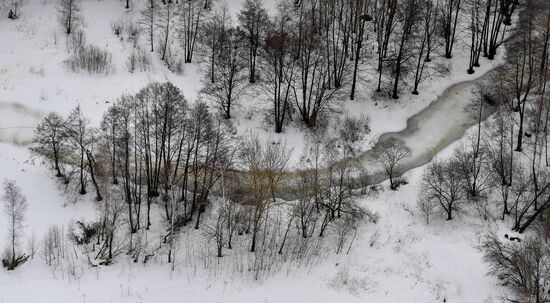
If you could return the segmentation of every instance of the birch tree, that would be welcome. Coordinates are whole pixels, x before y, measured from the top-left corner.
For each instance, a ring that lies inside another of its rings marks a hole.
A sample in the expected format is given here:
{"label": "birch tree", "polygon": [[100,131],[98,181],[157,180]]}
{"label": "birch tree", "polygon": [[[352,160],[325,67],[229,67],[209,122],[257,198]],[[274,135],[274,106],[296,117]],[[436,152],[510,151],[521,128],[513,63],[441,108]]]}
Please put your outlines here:
{"label": "birch tree", "polygon": [[21,190],[14,180],[8,179],[4,181],[2,199],[4,203],[4,210],[7,220],[8,241],[3,256],[2,262],[3,266],[9,270],[12,270],[20,264],[26,261],[28,257],[20,252],[20,240],[23,235],[25,212],[28,206],[26,198],[21,192]]}

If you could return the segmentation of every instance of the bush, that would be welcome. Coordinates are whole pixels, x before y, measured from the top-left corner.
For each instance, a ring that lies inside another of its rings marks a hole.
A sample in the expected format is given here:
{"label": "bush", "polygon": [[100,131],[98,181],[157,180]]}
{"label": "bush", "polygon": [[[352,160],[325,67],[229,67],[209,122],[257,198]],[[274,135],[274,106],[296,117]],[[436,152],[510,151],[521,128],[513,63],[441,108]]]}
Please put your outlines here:
{"label": "bush", "polygon": [[74,72],[78,72],[84,70],[91,74],[108,74],[112,69],[112,56],[110,52],[91,45],[87,46],[83,46],[78,49],[64,62],[68,69]]}
{"label": "bush", "polygon": [[127,39],[132,43],[134,47],[137,47],[137,45],[139,38],[141,30],[139,26],[136,24],[132,22],[128,22],[125,27],[125,30],[127,34]]}
{"label": "bush", "polygon": [[13,270],[19,265],[24,263],[28,260],[29,256],[24,254],[19,255],[17,256],[13,259],[11,258],[9,250],[5,250],[2,255],[2,266],[8,270]]}
{"label": "bush", "polygon": [[122,40],[124,40],[124,34],[126,34],[126,39],[132,43],[134,47],[137,47],[137,43],[139,39],[139,35],[141,31],[139,25],[126,18],[123,18],[112,21],[111,28],[116,37],[118,37]]}
{"label": "bush", "polygon": [[348,267],[340,268],[334,277],[328,281],[328,287],[338,290],[343,290],[351,294],[357,294],[363,291],[368,290],[374,287],[375,283],[368,278],[368,277],[351,273]]}
{"label": "bush", "polygon": [[111,28],[116,37],[120,37],[120,36],[122,33],[124,28],[124,24],[123,24],[122,20],[116,20],[111,23]]}
{"label": "bush", "polygon": [[99,233],[99,224],[95,222],[89,223],[83,222],[78,220],[75,224],[70,226],[69,231],[69,238],[78,245],[82,245],[91,243],[93,238]]}
{"label": "bush", "polygon": [[145,51],[141,49],[137,49],[139,50],[133,52],[128,59],[127,63],[126,64],[129,72],[132,73],[135,71],[144,72],[149,71],[151,68],[151,60],[149,54]]}
{"label": "bush", "polygon": [[85,32],[81,29],[77,29],[79,30],[73,30],[69,36],[67,38],[67,49],[71,52],[76,52],[84,47],[86,43],[86,39]]}
{"label": "bush", "polygon": [[350,115],[346,115],[343,120],[344,121],[339,122],[340,127],[338,135],[346,142],[355,142],[359,140],[363,137],[370,132],[370,121],[367,116],[363,115],[356,117]]}
{"label": "bush", "polygon": [[178,74],[183,74],[184,70],[184,62],[182,57],[177,55],[173,56],[170,47],[168,50],[169,52],[165,60],[167,68],[172,72]]}

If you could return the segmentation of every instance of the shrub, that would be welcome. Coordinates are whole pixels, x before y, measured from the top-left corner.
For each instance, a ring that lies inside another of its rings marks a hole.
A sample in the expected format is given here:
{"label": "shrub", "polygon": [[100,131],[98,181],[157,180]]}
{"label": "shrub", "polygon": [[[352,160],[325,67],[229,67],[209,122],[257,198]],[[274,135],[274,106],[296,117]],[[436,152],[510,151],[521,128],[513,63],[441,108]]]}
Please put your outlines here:
{"label": "shrub", "polygon": [[122,33],[124,28],[124,24],[123,24],[122,20],[116,20],[111,23],[111,28],[116,37],[120,37],[120,36]]}
{"label": "shrub", "polygon": [[112,21],[111,28],[116,37],[118,37],[122,40],[124,40],[124,34],[126,34],[126,39],[132,43],[134,47],[137,47],[137,43],[139,39],[139,35],[141,31],[139,25],[126,18],[123,18]]}
{"label": "shrub", "polygon": [[75,52],[79,50],[85,46],[86,42],[86,38],[85,33],[82,29],[77,29],[79,30],[73,30],[69,36],[67,38],[67,49],[71,52]]}
{"label": "shrub", "polygon": [[370,121],[367,116],[363,115],[356,117],[350,115],[346,115],[343,120],[339,122],[340,126],[338,135],[346,142],[355,142],[361,139],[362,137],[370,132]]}
{"label": "shrub", "polygon": [[179,74],[183,74],[184,70],[184,61],[182,57],[173,54],[171,49],[170,46],[167,50],[167,55],[165,59],[166,65],[169,70],[174,73]]}
{"label": "shrub", "polygon": [[81,221],[76,221],[75,224],[69,227],[69,237],[72,241],[78,245],[82,245],[91,243],[93,238],[99,233],[100,225],[96,222],[88,223]]}
{"label": "shrub", "polygon": [[108,74],[112,69],[112,56],[110,52],[91,45],[81,47],[77,50],[64,62],[68,69],[74,72],[78,72],[84,70],[91,74]]}
{"label": "shrub", "polygon": [[145,51],[141,49],[138,49],[132,53],[128,59],[127,63],[126,64],[129,72],[132,73],[135,71],[144,72],[149,71],[151,68],[151,60],[149,54]]}
{"label": "shrub", "polygon": [[132,43],[134,47],[137,47],[137,45],[139,38],[141,30],[139,26],[136,24],[132,22],[128,22],[125,27],[125,30],[127,34],[127,39]]}
{"label": "shrub", "polygon": [[10,251],[6,249],[2,254],[2,261],[1,259],[2,266],[8,270],[13,270],[18,266],[24,263],[28,260],[29,256],[24,254],[18,255],[13,260],[10,255]]}

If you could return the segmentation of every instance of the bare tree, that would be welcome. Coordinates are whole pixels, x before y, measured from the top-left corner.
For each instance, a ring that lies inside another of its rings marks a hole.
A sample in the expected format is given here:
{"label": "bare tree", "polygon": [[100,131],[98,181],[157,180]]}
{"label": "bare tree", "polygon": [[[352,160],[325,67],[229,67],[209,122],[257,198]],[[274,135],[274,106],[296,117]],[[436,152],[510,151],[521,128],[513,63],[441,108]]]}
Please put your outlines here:
{"label": "bare tree", "polygon": [[0,3],[8,10],[9,10],[8,14],[8,18],[14,20],[19,18],[19,12],[20,8],[27,4],[28,0],[4,0]]}
{"label": "bare tree", "polygon": [[355,5],[353,18],[354,18],[352,33],[353,41],[355,43],[354,52],[354,62],[352,82],[351,87],[350,100],[354,100],[356,92],[357,80],[359,66],[359,62],[362,57],[362,53],[364,42],[369,40],[368,37],[369,30],[371,30],[371,27],[367,27],[367,22],[373,21],[373,17],[368,14],[369,10],[369,0],[360,0],[351,2]]}
{"label": "bare tree", "polygon": [[170,63],[167,57],[169,55],[171,39],[172,35],[172,31],[175,26],[174,22],[177,15],[177,8],[176,4],[172,1],[168,1],[162,4],[158,9],[159,17],[157,18],[158,26],[161,30],[162,37],[160,41],[160,48],[161,60],[166,60]]}
{"label": "bare tree", "polygon": [[232,226],[234,226],[235,214],[233,211],[234,207],[234,202],[226,200],[218,201],[217,205],[212,214],[211,219],[207,225],[206,223],[206,228],[204,232],[206,237],[214,243],[216,248],[216,257],[223,257],[223,248],[229,244],[230,235],[233,231]]}
{"label": "bare tree", "polygon": [[[515,90],[515,101],[513,105],[514,111],[518,112],[519,123],[519,127],[517,136],[516,151],[523,151],[523,139],[526,116],[527,106],[529,102],[531,93],[534,88],[536,65],[535,58],[534,29],[534,24],[532,18],[523,16],[521,21],[522,25],[518,30],[518,33],[514,40],[510,43],[509,52],[515,54],[510,60],[512,65],[513,71],[511,82]],[[527,7],[533,12],[535,7]]]}
{"label": "bare tree", "polygon": [[67,152],[66,134],[64,131],[64,121],[62,117],[55,113],[49,113],[41,122],[37,127],[35,131],[35,135],[33,141],[37,146],[32,149],[37,153],[43,155],[47,158],[52,160],[57,177],[62,177],[60,160]]}
{"label": "bare tree", "polygon": [[265,76],[265,80],[262,85],[267,94],[272,99],[272,115],[276,133],[281,133],[289,111],[291,104],[292,91],[291,87],[296,76],[296,61],[292,53],[292,49],[294,45],[294,38],[289,30],[290,24],[290,13],[288,7],[282,7],[271,29],[268,33],[263,46],[265,54],[262,66],[262,71]]}
{"label": "bare tree", "polygon": [[480,0],[467,0],[466,3],[469,9],[470,17],[469,27],[470,43],[470,47],[469,66],[467,70],[467,74],[472,74],[475,72],[474,67],[479,67],[479,59],[481,51],[482,51],[483,33],[484,28],[483,27],[484,20],[483,19],[483,13],[482,9],[484,8]]}
{"label": "bare tree", "polygon": [[424,16],[421,21],[421,33],[414,38],[416,53],[416,64],[414,82],[412,94],[418,95],[418,87],[421,82],[431,76],[426,71],[427,63],[431,62],[431,55],[436,48],[437,44],[434,40],[434,36],[437,26],[437,21],[439,9],[439,0],[425,0],[421,2],[423,9]]}
{"label": "bare tree", "polygon": [[498,143],[496,147],[493,144],[488,146],[489,150],[490,166],[493,171],[493,175],[498,176],[500,182],[500,188],[499,192],[502,203],[502,220],[510,213],[509,202],[510,192],[510,188],[512,185],[514,175],[514,171],[518,168],[518,162],[516,158],[514,158],[513,146],[514,136],[514,124],[510,116],[511,114],[505,107],[501,105],[498,112],[495,114],[497,121],[497,125],[494,129],[495,133],[493,135],[496,139]]}
{"label": "bare tree", "polygon": [[400,21],[398,24],[397,31],[396,50],[393,61],[394,67],[393,74],[394,78],[393,80],[392,99],[398,99],[399,82],[401,79],[404,67],[412,57],[411,52],[407,51],[410,49],[413,31],[418,31],[417,25],[420,20],[419,16],[421,6],[418,0],[404,0],[397,10],[397,17]]}
{"label": "bare tree", "polygon": [[261,44],[266,32],[269,19],[266,9],[263,6],[262,0],[245,0],[242,6],[242,8],[238,15],[239,24],[243,31],[245,38],[248,42],[248,58],[249,80],[250,83],[256,83],[256,63]]}
{"label": "bare tree", "polygon": [[90,141],[89,132],[89,121],[82,113],[80,106],[76,106],[70,114],[65,124],[64,124],[66,136],[70,139],[70,144],[73,155],[79,162],[78,168],[79,176],[79,192],[82,196],[87,193],[86,186],[87,182],[86,163],[86,152],[89,147]]}
{"label": "bare tree", "polygon": [[102,202],[97,204],[97,210],[99,219],[98,242],[99,248],[94,258],[95,259],[102,259],[102,264],[109,265],[115,256],[121,253],[126,240],[121,240],[117,241],[117,237],[121,228],[125,225],[124,214],[127,210],[128,205],[124,203],[123,194],[119,188],[109,188],[105,193],[105,198]]}
{"label": "bare tree", "polygon": [[317,188],[315,183],[316,171],[311,172],[305,171],[299,173],[298,179],[295,184],[296,190],[296,195],[298,198],[293,208],[292,216],[297,220],[297,224],[303,238],[307,238],[313,234],[317,219],[316,196]]}
{"label": "bare tree", "polygon": [[218,40],[220,50],[218,58],[218,62],[213,68],[213,72],[212,77],[213,83],[205,83],[203,92],[214,101],[223,113],[225,119],[231,119],[231,110],[238,101],[246,86],[246,76],[244,73],[246,66],[246,61],[243,55],[243,45],[238,34],[238,30],[234,28],[227,28],[222,38]]}
{"label": "bare tree", "polygon": [[448,220],[452,220],[452,214],[459,209],[458,203],[461,201],[464,195],[464,182],[459,172],[459,165],[456,160],[452,160],[441,162],[436,161],[431,163],[428,167],[423,178],[422,186],[423,198],[439,205],[446,215]]}
{"label": "bare tree", "polygon": [[[357,218],[353,216],[345,216],[344,218],[335,221],[331,228],[334,232],[336,236],[336,254],[342,253],[345,245],[351,235],[354,237],[349,241],[353,241],[357,233],[360,218]],[[351,247],[352,242],[348,245]]]}
{"label": "bare tree", "polygon": [[429,196],[427,192],[421,191],[419,197],[417,201],[417,205],[419,209],[425,218],[426,220],[426,224],[429,224],[430,220],[430,218],[434,212],[435,209],[437,205],[435,201]]}
{"label": "bare tree", "polygon": [[384,72],[384,68],[388,61],[388,49],[389,43],[395,29],[396,23],[396,15],[398,0],[389,0],[387,1],[382,1],[375,9],[375,30],[377,34],[377,45],[378,63],[377,67],[378,75],[378,83],[376,91],[381,93],[382,77]]}
{"label": "bare tree", "polygon": [[405,144],[402,140],[393,138],[384,142],[380,147],[378,154],[379,157],[384,170],[388,176],[390,181],[390,188],[393,190],[397,190],[400,184],[399,182],[395,182],[395,178],[398,173],[399,165],[401,161],[410,155],[410,150]]}
{"label": "bare tree", "polygon": [[[202,27],[202,35],[200,35],[200,41],[202,46],[204,47],[207,54],[210,67],[209,70],[209,83],[215,83],[217,79],[216,69],[215,69],[218,63],[223,63],[220,56],[224,55],[223,51],[227,50],[222,47],[229,40],[226,38],[227,30],[232,27],[231,15],[228,11],[227,5],[222,5],[221,8],[213,12],[210,17],[204,23]],[[205,82],[205,87],[209,87],[208,86]],[[233,31],[241,32],[235,29]],[[208,79],[208,76],[204,77]]]}
{"label": "bare tree", "polygon": [[486,144],[482,144],[485,140],[483,126],[483,115],[486,92],[484,88],[479,87],[475,97],[474,101],[467,106],[466,110],[469,114],[471,120],[477,124],[477,129],[475,133],[469,137],[469,142],[464,145],[457,148],[454,152],[454,156],[460,167],[460,172],[464,179],[468,198],[477,198],[481,196],[484,191],[490,188],[494,185],[494,177],[490,168],[489,170],[489,152]]}
{"label": "bare tree", "polygon": [[65,30],[66,34],[70,35],[80,19],[80,0],[59,0],[58,13],[58,19],[61,24]]}
{"label": "bare tree", "polygon": [[41,252],[42,258],[47,265],[57,267],[60,263],[62,258],[64,258],[64,249],[65,245],[64,241],[64,236],[61,228],[57,225],[53,225],[49,227],[41,241]]}
{"label": "bare tree", "polygon": [[[319,237],[324,236],[326,230],[331,227],[335,220],[355,213],[357,209],[355,203],[349,184],[350,184],[352,167],[349,160],[353,158],[356,152],[351,144],[354,136],[350,134],[349,123],[343,123],[338,131],[339,137],[323,141],[323,148],[322,152],[323,160],[327,168],[324,176],[320,176],[318,172],[315,172],[313,181],[317,188],[315,188],[316,198],[316,207],[322,218],[319,230]],[[317,152],[314,149],[314,158]]]}
{"label": "bare tree", "polygon": [[284,170],[286,167],[289,157],[289,152],[284,145],[266,143],[265,145],[260,142],[257,136],[253,136],[244,142],[241,156],[243,163],[248,169],[247,175],[243,183],[244,189],[252,201],[253,205],[253,212],[250,218],[252,222],[252,238],[250,251],[254,253],[256,246],[257,240],[262,221],[268,219],[264,218],[266,212],[270,206],[275,200],[276,195],[285,178]]}
{"label": "bare tree", "polygon": [[189,0],[187,1],[183,1],[182,6],[182,11],[180,15],[181,35],[183,39],[182,43],[184,50],[185,63],[191,63],[193,56],[202,21],[203,21],[204,10],[209,8],[208,2],[201,3],[201,0]]}
{"label": "bare tree", "polygon": [[26,261],[29,257],[24,254],[21,254],[19,250],[19,242],[23,234],[23,224],[25,217],[25,212],[28,206],[26,198],[23,195],[20,188],[14,180],[4,180],[2,199],[4,203],[4,211],[7,218],[8,243],[5,251],[3,255],[2,263],[5,268],[12,270],[20,264]]}
{"label": "bare tree", "polygon": [[323,110],[329,106],[331,100],[339,86],[333,89],[330,80],[329,56],[327,56],[323,42],[322,29],[317,20],[316,9],[317,1],[304,1],[295,13],[295,22],[296,34],[294,56],[297,58],[296,63],[298,72],[292,85],[292,89],[297,108],[301,116],[303,122],[309,127],[315,127],[317,122],[317,118]]}
{"label": "bare tree", "polygon": [[544,243],[548,243],[548,237],[537,237],[531,236],[520,243],[504,243],[494,234],[489,234],[485,239],[482,245],[484,252],[484,260],[490,264],[491,268],[490,273],[500,278],[511,291],[511,296],[506,298],[511,302],[535,302],[540,303],[550,301],[550,294],[548,291],[548,280],[550,277],[550,271],[547,265],[550,252]]}
{"label": "bare tree", "polygon": [[355,11],[355,7],[351,6],[347,0],[338,0],[328,1],[324,0],[319,2],[318,7],[318,18],[322,25],[321,30],[324,37],[325,48],[329,73],[329,80],[336,88],[340,88],[344,83],[345,78],[348,76],[349,66],[349,60],[351,49],[350,45],[351,39],[351,34],[353,26],[352,22]]}
{"label": "bare tree", "polygon": [[141,13],[141,17],[140,22],[143,27],[146,28],[148,34],[147,35],[149,41],[150,47],[150,51],[153,52],[154,48],[155,31],[156,23],[157,7],[154,0],[149,0],[149,3]]}
{"label": "bare tree", "polygon": [[452,53],[456,40],[457,31],[457,27],[460,16],[462,0],[444,0],[444,1],[441,7],[443,11],[441,15],[442,29],[442,35],[444,39],[445,43],[445,57],[449,59],[452,58]]}
{"label": "bare tree", "polygon": [[486,0],[485,13],[482,33],[483,37],[483,55],[490,60],[493,60],[498,48],[504,41],[504,34],[507,26],[511,25],[511,19],[512,15],[519,3],[519,1],[509,0],[503,0],[499,1],[495,0]]}

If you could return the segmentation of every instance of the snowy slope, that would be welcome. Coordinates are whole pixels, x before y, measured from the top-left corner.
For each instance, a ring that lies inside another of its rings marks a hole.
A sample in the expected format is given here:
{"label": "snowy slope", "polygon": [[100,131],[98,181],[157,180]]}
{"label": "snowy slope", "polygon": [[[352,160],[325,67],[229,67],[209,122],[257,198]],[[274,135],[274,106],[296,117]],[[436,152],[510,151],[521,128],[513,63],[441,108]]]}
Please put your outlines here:
{"label": "snowy slope", "polygon": [[[123,258],[113,266],[98,268],[89,268],[84,260],[76,261],[77,274],[73,276],[48,268],[38,256],[14,272],[0,271],[0,302],[167,302],[191,301],[196,302],[423,302],[482,302],[497,302],[502,292],[494,278],[486,275],[488,268],[481,260],[481,253],[476,248],[482,226],[474,213],[464,213],[451,222],[444,221],[442,216],[436,216],[428,227],[416,209],[416,195],[423,168],[409,172],[410,184],[396,192],[385,190],[378,195],[364,197],[362,204],[381,216],[377,224],[367,224],[362,227],[349,255],[329,254],[325,260],[304,272],[299,269],[278,273],[260,282],[227,273],[214,276],[199,266],[194,270],[178,266],[174,272],[170,272],[170,265],[160,262],[144,265]],[[23,154],[8,161],[8,170],[2,172],[17,179],[28,196],[30,205],[27,222],[33,226],[38,236],[51,223],[65,224],[75,217],[90,216],[89,203],[83,202],[63,208],[57,189],[42,167],[25,162],[28,154],[2,144],[0,151]]]}
{"label": "snowy slope", "polygon": [[[114,71],[106,76],[100,76],[69,72],[62,63],[68,56],[66,36],[56,18],[56,2],[52,0],[29,0],[17,22],[0,17],[0,41],[11,41],[0,45],[0,104],[15,104],[19,107],[17,117],[10,106],[0,114],[0,125],[0,140],[21,143],[28,142],[32,133],[23,130],[15,136],[13,129],[35,125],[38,117],[54,110],[65,115],[78,104],[94,126],[98,125],[105,109],[121,95],[135,93],[149,82],[171,80],[190,102],[196,102],[202,87],[201,62],[186,64],[182,76],[169,71],[160,60],[158,53],[152,53],[152,71],[129,73],[125,64],[134,47],[129,41],[121,40],[114,35],[111,29],[111,22],[128,18],[139,19],[140,11],[145,2],[141,0],[132,1],[133,8],[127,11],[119,1],[83,1],[82,13],[83,27],[87,43],[110,51],[113,55]],[[475,79],[502,61],[502,54],[494,61],[488,61],[482,57],[481,66],[474,75],[466,75],[465,68],[468,57],[463,44],[458,44],[453,60],[437,58],[436,63],[445,67],[448,71],[445,75],[428,80],[420,85],[420,96],[415,96],[406,91],[402,92],[400,100],[384,100],[372,95],[377,83],[374,66],[366,65],[358,87],[358,96],[355,101],[349,101],[347,87],[341,91],[338,98],[333,102],[333,110],[343,115],[355,116],[366,115],[370,120],[371,133],[356,144],[360,151],[370,148],[381,134],[405,129],[407,118],[419,112],[437,98],[448,86],[462,81]],[[274,134],[272,126],[265,122],[265,113],[270,105],[260,88],[251,87],[234,110],[234,122],[240,134],[255,132],[266,140],[285,141],[293,150],[291,164],[296,165],[303,151],[307,130],[298,122],[289,125],[283,134]],[[232,0],[227,3],[230,12],[236,15],[240,6],[239,0]],[[275,1],[266,1],[266,6],[272,14],[275,10]],[[149,48],[146,39],[142,37],[139,43],[144,49]],[[369,62],[373,62],[376,55],[372,49]]]}
{"label": "snowy slope", "polygon": [[[229,273],[216,275],[200,266],[195,268],[177,267],[173,273],[163,258],[145,265],[120,257],[113,266],[90,268],[85,260],[73,260],[75,275],[67,275],[67,269],[51,270],[38,256],[13,272],[0,271],[0,303],[31,302],[98,302],[253,302],[444,302],[498,302],[502,290],[495,279],[486,275],[487,267],[481,260],[481,253],[475,248],[483,225],[471,210],[449,223],[438,217],[427,227],[416,209],[416,198],[423,167],[408,173],[409,184],[396,192],[380,188],[383,192],[362,198],[362,205],[380,215],[380,221],[363,225],[349,254],[336,255],[331,252],[320,263],[303,270],[282,271],[260,282]],[[61,64],[67,57],[65,37],[56,19],[55,0],[30,0],[16,23],[0,17],[0,41],[10,41],[0,45],[0,180],[11,178],[18,182],[29,202],[25,234],[40,239],[52,224],[66,227],[75,219],[95,217],[95,210],[91,201],[84,200],[65,205],[67,198],[45,165],[31,155],[25,145],[32,136],[32,128],[49,110],[66,114],[78,103],[94,125],[98,124],[105,109],[123,93],[134,93],[149,82],[170,80],[182,90],[189,101],[196,102],[201,86],[200,63],[186,64],[183,76],[170,73],[154,53],[152,72],[131,74],[126,70],[125,62],[133,47],[114,36],[110,28],[112,21],[127,15],[139,15],[138,9],[124,10],[120,2],[111,0],[85,1],[82,9],[87,42],[112,51],[115,70],[105,77],[71,73]],[[450,76],[424,83],[419,97],[404,92],[400,101],[372,101],[373,80],[367,78],[361,83],[358,101],[338,102],[338,111],[354,115],[367,114],[371,120],[372,133],[361,142],[366,150],[381,133],[403,129],[409,117],[425,108],[449,85],[479,76],[498,62],[484,62],[474,76],[464,73],[465,56],[457,55],[450,63]],[[264,123],[262,113],[268,104],[257,99],[252,91],[237,109],[234,121],[240,133],[255,131],[267,140],[285,140],[294,150],[292,163],[297,163],[303,149],[305,132],[300,125],[290,125],[283,135],[272,134],[270,126]],[[5,217],[0,216],[0,248],[4,242]],[[236,13],[239,8],[239,0],[230,0],[230,12]],[[444,151],[440,157],[448,156],[452,146]],[[274,2],[268,2],[269,11],[274,11]]]}

